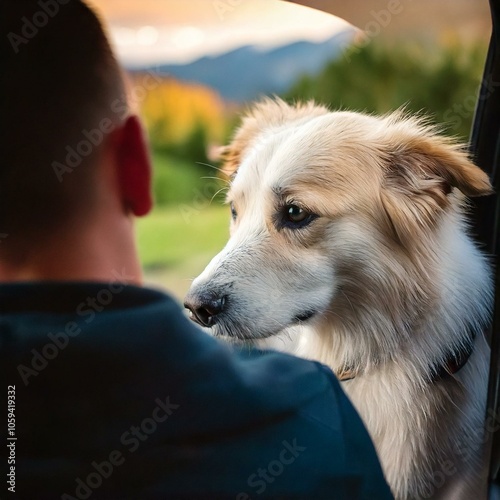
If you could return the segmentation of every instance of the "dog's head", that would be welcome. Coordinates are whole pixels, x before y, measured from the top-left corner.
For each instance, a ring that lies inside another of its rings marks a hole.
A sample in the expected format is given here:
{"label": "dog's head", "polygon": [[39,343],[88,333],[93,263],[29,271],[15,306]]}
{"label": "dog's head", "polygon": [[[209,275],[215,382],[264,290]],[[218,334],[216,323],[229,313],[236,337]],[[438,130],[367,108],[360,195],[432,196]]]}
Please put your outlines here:
{"label": "dog's head", "polygon": [[[244,118],[231,143],[224,151],[225,169],[231,179],[227,200],[231,208],[231,237],[226,246],[194,281],[186,301],[193,319],[211,328],[214,334],[241,339],[266,338],[296,324],[322,322],[354,323],[369,315],[394,315],[394,310],[405,310],[409,316],[431,302],[435,292],[432,260],[438,259],[437,234],[444,217],[459,219],[462,194],[473,196],[488,194],[491,188],[487,175],[472,164],[461,147],[438,134],[421,120],[398,113],[381,118],[350,112],[333,112],[311,103],[291,107],[281,100],[264,100]],[[394,317],[395,324],[412,320],[405,317]],[[417,308],[407,308],[409,301],[420,304]]]}

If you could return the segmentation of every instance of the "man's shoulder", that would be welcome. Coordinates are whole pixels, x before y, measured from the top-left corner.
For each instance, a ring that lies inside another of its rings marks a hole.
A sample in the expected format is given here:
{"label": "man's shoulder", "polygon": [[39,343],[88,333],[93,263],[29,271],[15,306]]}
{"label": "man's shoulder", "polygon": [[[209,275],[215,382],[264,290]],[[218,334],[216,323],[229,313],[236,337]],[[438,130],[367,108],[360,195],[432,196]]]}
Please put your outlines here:
{"label": "man's shoulder", "polygon": [[0,287],[0,333],[4,342],[1,357],[17,374],[23,384],[28,385],[35,380],[40,387],[65,373],[63,378],[82,385],[96,373],[101,377],[100,386],[136,383],[171,385],[198,388],[209,388],[212,394],[233,392],[263,401],[267,396],[269,404],[278,408],[299,404],[336,385],[319,364],[276,352],[267,352],[249,348],[235,348],[208,335],[188,319],[176,301],[164,293],[154,290],[129,286],[94,284],[39,284]]}
{"label": "man's shoulder", "polygon": [[[16,411],[18,428],[23,430],[23,456],[19,456],[19,473],[46,492],[56,490],[53,478],[37,476],[48,459],[58,458],[60,487],[74,489],[75,478],[86,477],[96,460],[119,453],[122,459],[111,479],[101,486],[103,494],[116,491],[141,491],[141,498],[251,498],[262,493],[273,498],[329,498],[332,490],[337,498],[372,498],[371,491],[387,492],[373,448],[360,421],[330,370],[317,363],[276,352],[246,348],[236,349],[207,335],[187,319],[176,302],[162,293],[146,290],[100,288],[96,285],[76,288],[66,287],[18,288],[3,294],[0,329],[3,342],[0,357],[18,397]],[[79,456],[79,462],[66,461],[66,456]],[[149,481],[136,480],[138,472]]]}
{"label": "man's shoulder", "polygon": [[[10,367],[10,371],[36,400],[51,391],[62,409],[71,404],[84,405],[92,412],[100,393],[105,391],[107,399],[104,416],[111,401],[115,410],[127,413],[135,407],[139,410],[167,397],[176,403],[184,400],[184,408],[189,407],[191,416],[174,426],[177,433],[195,433],[199,427],[209,432],[254,425],[301,411],[314,400],[323,399],[330,425],[337,425],[338,406],[347,402],[336,380],[321,364],[272,351],[261,351],[250,348],[235,348],[208,335],[187,318],[175,300],[161,292],[139,288],[87,284],[83,285],[50,285],[3,288],[4,308],[0,317],[0,326],[10,339],[4,346],[2,358]],[[70,395],[61,390],[61,386],[74,388]],[[134,394],[134,404],[130,407],[130,396]]]}

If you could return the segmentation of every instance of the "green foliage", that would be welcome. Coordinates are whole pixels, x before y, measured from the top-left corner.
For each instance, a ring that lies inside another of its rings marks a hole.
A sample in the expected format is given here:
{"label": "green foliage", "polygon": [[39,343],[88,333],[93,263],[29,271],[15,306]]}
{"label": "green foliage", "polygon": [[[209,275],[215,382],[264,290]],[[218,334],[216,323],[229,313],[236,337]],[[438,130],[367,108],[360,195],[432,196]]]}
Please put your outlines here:
{"label": "green foliage", "polygon": [[208,146],[206,126],[199,120],[182,140],[174,141],[168,141],[163,138],[159,139],[152,135],[152,141],[153,147],[156,151],[161,152],[168,156],[177,158],[184,162],[189,162],[195,165],[199,165],[198,169],[203,172],[207,172],[206,166],[202,166],[208,162],[206,151]]}
{"label": "green foliage", "polygon": [[[193,160],[174,156],[169,152],[155,150],[153,154],[153,182],[155,203],[160,206],[181,204],[194,205],[208,204],[213,196],[224,186],[224,182],[216,178],[217,171],[205,165],[200,165]],[[222,198],[222,193],[215,199],[220,202]]]}
{"label": "green foliage", "polygon": [[386,46],[373,42],[364,48],[354,47],[329,64],[316,76],[303,76],[284,97],[290,101],[312,99],[328,105],[333,109],[341,109],[379,113],[385,113],[396,109],[404,105],[408,111],[427,114],[436,123],[444,124],[446,132],[467,140],[471,125],[478,88],[484,64],[486,48],[477,46],[465,49],[459,48],[433,48],[432,54],[427,50],[412,45]]}
{"label": "green foliage", "polygon": [[161,268],[174,268],[186,260],[192,259],[201,253],[203,257],[203,267],[222,248],[228,237],[228,232],[230,216],[229,209],[216,203],[213,203],[193,210],[190,217],[185,217],[181,206],[175,206],[157,209],[147,217],[138,221],[138,232],[139,252],[144,268],[150,271]]}

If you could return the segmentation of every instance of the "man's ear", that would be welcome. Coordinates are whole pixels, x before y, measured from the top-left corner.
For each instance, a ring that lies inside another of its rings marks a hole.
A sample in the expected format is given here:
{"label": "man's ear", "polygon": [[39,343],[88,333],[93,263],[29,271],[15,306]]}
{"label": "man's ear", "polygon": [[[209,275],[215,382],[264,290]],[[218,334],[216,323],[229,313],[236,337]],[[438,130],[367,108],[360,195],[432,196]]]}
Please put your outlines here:
{"label": "man's ear", "polygon": [[[391,146],[384,168],[382,192],[382,201],[392,229],[400,241],[404,242],[414,238],[420,231],[435,226],[439,216],[451,205],[450,193],[456,188],[467,196],[484,196],[492,193],[492,186],[486,173],[472,163],[464,149],[449,139],[436,134],[432,129],[410,123],[411,133],[399,129],[391,134]],[[408,126],[409,122],[402,124]]]}
{"label": "man's ear", "polygon": [[134,115],[130,115],[117,131],[117,144],[116,148],[118,171],[118,178],[123,202],[126,208],[132,212],[135,216],[143,216],[150,212],[153,205],[151,180],[152,174],[152,168],[148,145],[146,141],[145,134],[140,119]]}

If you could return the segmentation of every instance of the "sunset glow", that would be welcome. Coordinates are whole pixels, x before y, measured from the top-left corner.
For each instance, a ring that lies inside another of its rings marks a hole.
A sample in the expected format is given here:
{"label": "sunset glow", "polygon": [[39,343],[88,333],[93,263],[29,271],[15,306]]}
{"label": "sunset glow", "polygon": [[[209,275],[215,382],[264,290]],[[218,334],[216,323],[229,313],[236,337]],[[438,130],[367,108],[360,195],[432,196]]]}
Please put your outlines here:
{"label": "sunset glow", "polygon": [[125,0],[90,0],[91,4],[99,11],[109,28],[112,40],[121,61],[130,66],[161,63],[182,63],[207,55],[214,55],[248,44],[269,47],[277,46],[299,40],[323,41],[349,26],[346,22],[337,17],[305,7],[278,0],[242,0],[238,1],[182,0],[145,0],[141,2],[132,2]]}

